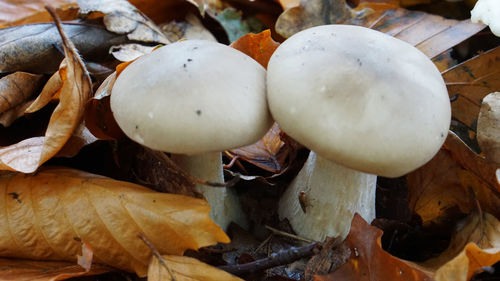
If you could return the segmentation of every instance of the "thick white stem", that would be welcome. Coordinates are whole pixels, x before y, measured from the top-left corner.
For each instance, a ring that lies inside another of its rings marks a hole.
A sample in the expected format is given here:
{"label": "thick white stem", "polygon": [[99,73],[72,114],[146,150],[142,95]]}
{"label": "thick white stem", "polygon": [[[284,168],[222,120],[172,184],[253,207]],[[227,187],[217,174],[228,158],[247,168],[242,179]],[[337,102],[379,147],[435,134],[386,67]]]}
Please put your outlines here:
{"label": "thick white stem", "polygon": [[349,232],[353,216],[357,211],[369,224],[375,217],[375,207],[376,175],[367,174],[350,169],[334,163],[317,155],[311,151],[309,157],[301,170],[282,196],[279,203],[279,215],[281,219],[287,218],[296,233],[300,236],[314,240],[321,241],[327,236],[345,238]]}
{"label": "thick white stem", "polygon": [[[245,228],[247,227],[246,217],[243,213],[239,199],[234,188],[229,188],[213,187],[200,184],[196,184],[196,188],[205,198],[211,207],[210,216],[225,232],[231,220]],[[220,183],[224,182],[221,154],[219,151],[215,153],[208,153],[197,155],[192,155],[172,154],[172,159],[182,169],[194,177],[207,181]]]}

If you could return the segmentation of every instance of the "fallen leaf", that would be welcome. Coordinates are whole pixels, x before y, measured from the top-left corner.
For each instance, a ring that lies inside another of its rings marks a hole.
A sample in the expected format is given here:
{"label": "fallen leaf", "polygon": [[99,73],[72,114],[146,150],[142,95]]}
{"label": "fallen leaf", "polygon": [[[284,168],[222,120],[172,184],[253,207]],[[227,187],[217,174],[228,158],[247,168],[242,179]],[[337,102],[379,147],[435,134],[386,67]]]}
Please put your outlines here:
{"label": "fallen leaf", "polygon": [[31,23],[35,23],[50,22],[51,20],[50,16],[45,9],[45,5],[50,5],[57,9],[57,13],[62,20],[70,20],[75,19],[78,11],[78,6],[75,0],[50,0],[46,1],[32,0],[2,0],[0,3],[0,29],[8,26],[21,25]]}
{"label": "fallen leaf", "polygon": [[337,280],[348,281],[389,280],[393,281],[398,280],[413,281],[429,281],[433,280],[429,275],[384,251],[381,246],[381,241],[382,231],[379,229],[366,223],[359,214],[355,214],[351,225],[351,229],[345,241],[349,246],[351,253],[349,261],[329,275],[321,276],[316,275],[314,280],[319,281],[330,281]]}
{"label": "fallen leaf", "polygon": [[159,193],[135,184],[119,181],[75,170],[60,168],[40,170],[35,175],[11,174],[0,177],[0,186],[2,195],[0,204],[4,210],[0,215],[0,222],[4,227],[0,231],[0,256],[30,259],[76,261],[76,255],[80,253],[81,241],[87,243],[92,249],[95,262],[134,272],[141,276],[145,276],[151,255],[147,246],[136,236],[141,232],[150,239],[162,254],[180,255],[187,249],[195,249],[221,242],[229,242],[228,238],[220,228],[209,219],[209,205],[203,200],[179,195]]}
{"label": "fallen leaf", "polygon": [[32,102],[33,101],[27,101],[7,111],[0,114],[0,124],[5,127],[8,127],[19,118],[25,115],[26,110],[28,109]]}
{"label": "fallen leaf", "polygon": [[281,130],[277,123],[274,124],[267,134],[256,143],[252,145],[230,150],[230,154],[234,157],[238,156],[243,160],[247,161],[252,164],[267,171],[274,173],[279,173],[282,169],[286,158],[282,157],[278,157],[280,151],[284,145],[284,143],[281,139],[280,134]]}
{"label": "fallen leaf", "polygon": [[[443,147],[434,158],[422,167],[407,175],[409,205],[412,211],[420,216],[424,225],[434,222],[437,223],[444,219],[449,219],[453,216],[460,216],[460,213],[470,213],[476,206],[476,198],[482,209],[500,217],[500,186],[496,178],[496,167],[472,151],[451,131]],[[459,210],[454,210],[455,205]]]}
{"label": "fallen leaf", "polygon": [[300,5],[284,12],[278,19],[276,23],[276,29],[279,34],[285,37],[289,37],[299,31],[315,26],[329,24],[352,24],[359,25],[383,32],[414,45],[429,57],[434,58],[485,28],[484,24],[476,24],[466,20],[462,21],[452,20],[418,11],[412,11],[399,8],[395,9],[393,5],[379,6],[375,3],[366,3],[355,9],[350,8],[344,0],[302,0]]}
{"label": "fallen leaf", "polygon": [[[38,167],[58,153],[70,138],[75,130],[80,124],[82,120],[86,102],[89,100],[91,93],[91,85],[90,78],[81,59],[74,46],[65,35],[59,22],[57,22],[59,32],[63,42],[63,47],[67,65],[61,72],[62,85],[59,103],[52,114],[41,147],[30,147],[26,150],[24,146],[20,148],[17,144],[6,147],[0,148],[0,169],[5,170],[18,171],[28,173],[35,171]],[[19,149],[20,154],[15,158],[11,158],[13,149],[15,150]],[[22,144],[33,144],[35,143],[27,141]],[[30,155],[25,155],[26,151]],[[40,140],[37,136],[36,140]]]}
{"label": "fallen leaf", "polygon": [[87,272],[91,270],[93,256],[93,252],[91,248],[87,243],[83,242],[82,243],[82,253],[81,255],[77,255],[77,264],[81,266]]}
{"label": "fallen leaf", "polygon": [[[64,56],[61,44],[60,36],[56,28],[53,24],[33,24],[0,29],[0,65],[0,73],[5,73],[19,71],[26,71],[32,73],[45,73],[52,74],[57,71]],[[93,60],[108,54],[108,51],[111,46],[127,43],[128,39],[124,36],[109,32],[102,27],[86,24],[63,24],[63,27],[68,37],[86,60]]]}
{"label": "fallen leaf", "polygon": [[159,27],[155,25],[155,23],[146,17],[136,8],[126,0],[111,0],[107,1],[93,0],[77,0],[81,10],[80,13],[94,19],[102,16],[103,23],[108,31],[120,34],[126,34],[128,39],[132,41],[136,41],[152,43],[168,44],[170,42],[163,34]]}
{"label": "fallen leaf", "polygon": [[500,46],[494,49],[474,57],[442,73],[444,79],[446,83],[450,97],[459,97],[451,103],[453,118],[465,124],[470,128],[474,128],[478,117],[482,100],[488,94],[500,89]]}
{"label": "fallen leaf", "polygon": [[0,79],[0,114],[4,112],[22,104],[30,100],[37,91],[41,86],[43,82],[43,75],[37,75],[24,72],[16,72],[9,75],[5,76]]}
{"label": "fallen leaf", "polygon": [[314,275],[325,275],[335,270],[344,264],[348,261],[351,254],[349,247],[346,243],[339,243],[340,239],[327,237],[325,241],[322,245],[320,252],[312,257],[308,262],[306,267],[304,271],[304,279],[307,281],[313,280]]}
{"label": "fallen leaf", "polygon": [[202,23],[199,18],[192,13],[188,13],[185,17],[185,21],[179,21],[175,20],[167,23],[161,24],[160,27],[163,32],[171,42],[175,42],[182,39],[192,40],[190,39],[207,40],[216,42],[217,40],[214,36]]}
{"label": "fallen leaf", "polygon": [[251,57],[258,62],[265,68],[267,68],[267,65],[270,58],[279,45],[280,44],[272,39],[270,30],[266,30],[256,34],[250,33],[245,35],[241,37],[230,45],[232,47],[246,54]]}
{"label": "fallen leaf", "polygon": [[485,155],[486,159],[500,165],[500,92],[496,92],[488,95],[483,99],[478,119],[477,130],[477,139],[482,151]]}
{"label": "fallen leaf", "polygon": [[64,280],[75,277],[97,275],[112,271],[113,269],[106,266],[93,264],[89,271],[74,263],[57,261],[41,261],[21,260],[0,258],[0,280],[5,281],[55,281]]}
{"label": "fallen leaf", "polygon": [[168,281],[172,280],[179,281],[241,281],[243,280],[224,271],[216,268],[191,257],[181,256],[163,255],[161,262],[155,255],[152,259],[148,269],[148,281]]}
{"label": "fallen leaf", "polygon": [[49,79],[44,86],[42,90],[38,96],[35,100],[26,111],[26,113],[32,113],[38,111],[44,107],[50,102],[54,100],[58,100],[60,95],[63,84],[62,77],[66,77],[67,73],[67,63],[63,58],[59,71],[55,72]]}
{"label": "fallen leaf", "polygon": [[435,281],[466,281],[471,279],[472,275],[482,272],[482,267],[491,266],[500,260],[500,223],[495,217],[490,214],[486,213],[473,212],[462,222],[458,224],[459,228],[452,238],[449,247],[439,256],[420,264],[418,264],[428,271],[433,272]]}

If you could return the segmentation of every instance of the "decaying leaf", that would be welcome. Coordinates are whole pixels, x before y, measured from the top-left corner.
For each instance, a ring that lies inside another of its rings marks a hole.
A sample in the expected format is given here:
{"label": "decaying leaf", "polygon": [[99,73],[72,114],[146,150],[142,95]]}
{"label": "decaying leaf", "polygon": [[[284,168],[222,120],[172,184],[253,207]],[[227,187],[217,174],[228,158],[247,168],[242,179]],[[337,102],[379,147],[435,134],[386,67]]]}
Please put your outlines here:
{"label": "decaying leaf", "polygon": [[0,179],[1,198],[0,205],[4,207],[0,215],[0,224],[4,226],[0,230],[0,256],[45,260],[62,260],[75,261],[81,249],[81,241],[87,243],[93,250],[94,261],[136,273],[141,276],[145,276],[151,255],[146,245],[136,236],[141,232],[150,239],[162,254],[181,254],[187,249],[195,249],[220,242],[229,242],[228,238],[220,228],[209,219],[209,206],[204,200],[178,195],[159,193],[140,186],[74,170],[61,168],[43,170],[30,177],[20,174],[3,175]]}
{"label": "decaying leaf", "polygon": [[483,99],[478,119],[477,132],[477,139],[482,151],[485,155],[486,159],[500,165],[500,92],[496,92],[488,95]]}
{"label": "decaying leaf", "polygon": [[235,157],[237,156],[246,161],[256,166],[273,173],[279,173],[283,167],[284,161],[283,157],[278,157],[280,151],[284,144],[280,137],[281,128],[275,122],[273,126],[264,137],[254,144],[240,148],[230,150],[230,153]]}
{"label": "decaying leaf", "polygon": [[80,13],[86,15],[91,18],[96,18],[102,16],[104,24],[107,30],[119,34],[126,34],[129,40],[144,42],[167,44],[171,42],[166,38],[158,27],[131,4],[125,0],[113,0],[109,1],[89,0],[77,0],[81,10]]}
{"label": "decaying leaf", "polygon": [[0,114],[0,124],[5,127],[8,127],[15,121],[19,118],[25,115],[26,110],[28,109],[32,102],[33,101],[27,101],[7,111]]}
{"label": "decaying leaf", "polygon": [[367,3],[354,10],[348,6],[345,0],[315,0],[311,1],[303,0],[299,6],[286,10],[278,19],[276,25],[277,32],[285,37],[289,37],[297,32],[307,28],[320,25],[337,23],[361,25],[383,32],[407,42],[415,46],[431,58],[435,57],[484,29],[486,25],[473,23],[468,20],[461,21],[449,20],[439,16],[430,15],[423,12],[406,10],[389,5],[382,9],[375,4]]}
{"label": "decaying leaf", "polygon": [[279,44],[272,39],[270,30],[266,30],[256,34],[250,33],[241,37],[230,45],[232,47],[246,54],[251,57],[258,62],[265,68],[267,68],[267,65],[270,58],[279,45]]}
{"label": "decaying leaf", "polygon": [[191,13],[188,13],[185,18],[185,21],[178,21],[176,20],[166,23],[160,25],[161,29],[165,35],[171,42],[175,42],[182,39],[192,39],[207,40],[216,42],[217,40],[212,34],[201,22],[198,17]]}
{"label": "decaying leaf", "polygon": [[[75,130],[80,124],[82,120],[86,102],[89,100],[91,93],[91,85],[90,78],[81,59],[72,43],[66,37],[59,22],[58,28],[63,42],[63,47],[65,54],[67,67],[62,69],[61,73],[62,85],[59,103],[52,114],[41,147],[28,147],[28,149],[21,148],[16,144],[6,147],[0,148],[0,169],[5,170],[17,171],[29,173],[35,171],[38,167],[58,153],[70,138]],[[8,157],[17,154],[12,150],[18,150],[19,156],[14,158]],[[23,144],[33,145],[38,142],[23,142]],[[40,140],[37,136],[36,140]]]}
{"label": "decaying leaf", "polygon": [[217,14],[216,18],[222,26],[226,32],[228,36],[230,43],[235,41],[244,35],[251,32],[255,33],[259,33],[265,29],[264,25],[255,17],[250,17],[243,19],[242,14],[234,8],[225,8],[221,13]]}
{"label": "decaying leaf", "polygon": [[470,150],[456,135],[450,132],[446,141],[440,152],[428,163],[407,176],[410,209],[421,217],[424,225],[444,219],[450,219],[453,215],[460,216],[458,212],[469,213],[476,207],[476,198],[482,209],[495,215],[500,215],[500,187],[495,175],[496,167]]}
{"label": "decaying leaf", "polygon": [[429,275],[384,251],[381,246],[381,241],[382,231],[379,229],[366,223],[357,213],[353,219],[350,232],[345,240],[349,246],[351,253],[350,260],[331,274],[324,276],[315,276],[315,281],[332,281],[336,280],[349,281],[376,281],[380,280],[429,281],[433,280]]}
{"label": "decaying leaf", "polygon": [[465,124],[471,128],[475,128],[480,109],[482,99],[487,95],[500,89],[500,46],[494,49],[474,57],[442,73],[444,79],[446,83],[450,97],[459,97],[451,103],[453,118]]}
{"label": "decaying leaf", "polygon": [[[162,255],[162,262],[154,256],[151,261],[148,271],[148,281],[168,281],[172,280],[181,281],[241,281],[243,280],[224,271],[219,269],[218,269],[191,257],[166,255]],[[171,273],[170,274],[166,267],[167,265]]]}
{"label": "decaying leaf", "polygon": [[500,222],[493,216],[487,213],[473,212],[464,221],[459,224],[459,228],[452,238],[450,245],[439,257],[429,260],[421,264],[427,271],[432,272],[436,281],[467,281],[476,273],[481,273],[482,267],[491,266],[500,260]]}
{"label": "decaying leaf", "polygon": [[38,111],[47,105],[50,101],[54,100],[59,99],[63,84],[63,78],[66,79],[67,73],[67,64],[65,58],[61,63],[59,71],[54,73],[47,82],[38,96],[35,100],[26,111],[26,113],[32,113]]}
{"label": "decaying leaf", "polygon": [[93,264],[88,272],[76,263],[56,261],[41,261],[21,260],[0,258],[0,280],[5,281],[55,281],[64,280],[75,277],[97,275],[112,271],[113,269],[106,266]]}
{"label": "decaying leaf", "polygon": [[[33,24],[0,29],[0,65],[0,73],[20,71],[26,71],[32,73],[47,73],[51,74],[57,71],[64,55],[59,33],[53,24]],[[93,60],[108,54],[110,46],[123,44],[128,42],[126,36],[109,32],[102,27],[93,25],[83,24],[64,24],[63,27],[68,37],[73,43],[83,57],[88,60]]]}
{"label": "decaying leaf", "polygon": [[0,29],[9,26],[19,25],[31,23],[39,23],[52,21],[51,20],[50,16],[45,9],[45,5],[50,5],[57,9],[57,13],[62,20],[70,20],[75,19],[78,11],[78,6],[75,0],[50,0],[46,1],[32,0],[25,0],[21,1],[17,0],[0,0]]}
{"label": "decaying leaf", "polygon": [[37,75],[24,72],[15,72],[0,79],[0,114],[4,113],[4,112],[14,108],[30,100],[43,83],[43,75]]}

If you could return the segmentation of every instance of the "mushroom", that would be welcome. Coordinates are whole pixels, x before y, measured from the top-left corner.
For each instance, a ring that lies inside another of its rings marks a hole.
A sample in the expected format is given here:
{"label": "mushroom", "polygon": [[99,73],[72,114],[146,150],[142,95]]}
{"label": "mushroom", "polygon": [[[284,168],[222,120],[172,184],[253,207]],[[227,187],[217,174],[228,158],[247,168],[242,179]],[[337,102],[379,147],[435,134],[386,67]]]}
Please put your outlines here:
{"label": "mushroom", "polygon": [[500,37],[500,4],[498,0],[480,0],[476,2],[474,7],[471,11],[471,22],[476,23],[481,22],[489,26],[493,34]]}
{"label": "mushroom", "polygon": [[[250,57],[228,46],[214,42],[198,40],[188,40],[170,44],[140,58],[128,66],[120,75],[113,86],[111,98],[111,109],[118,124],[128,137],[141,144],[153,149],[171,153],[174,160],[189,173],[204,180],[216,182],[223,182],[221,151],[251,144],[260,139],[273,124],[266,102],[265,69]],[[232,220],[244,227],[246,222],[234,189],[219,188],[197,185],[197,189],[204,195],[211,207],[211,218],[225,230]]]}
{"label": "mushroom", "polygon": [[268,102],[272,116],[286,133],[312,150],[307,162],[279,201],[279,214],[282,219],[287,218],[294,229],[300,236],[320,241],[327,236],[338,236],[344,238],[348,234],[354,213],[359,213],[369,223],[375,216],[375,194],[376,176],[397,177],[414,170],[428,161],[435,155],[445,140],[451,119],[451,109],[446,87],[439,71],[425,55],[411,45],[383,33],[359,26],[339,25],[328,25],[310,28],[295,34],[279,46],[269,61],[267,76]]}

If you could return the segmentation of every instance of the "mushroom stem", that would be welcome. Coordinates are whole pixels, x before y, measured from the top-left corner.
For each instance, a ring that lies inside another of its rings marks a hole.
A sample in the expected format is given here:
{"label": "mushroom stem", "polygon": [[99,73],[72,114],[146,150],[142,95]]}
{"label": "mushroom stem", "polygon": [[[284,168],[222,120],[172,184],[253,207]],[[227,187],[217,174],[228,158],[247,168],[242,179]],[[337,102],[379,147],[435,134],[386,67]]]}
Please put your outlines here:
{"label": "mushroom stem", "polygon": [[[226,231],[229,224],[232,221],[245,228],[247,224],[239,199],[234,188],[213,187],[200,184],[196,184],[196,188],[205,198],[211,207],[210,216],[222,229]],[[171,159],[182,169],[194,177],[212,182],[224,182],[221,153],[219,152],[194,155],[172,154]]]}
{"label": "mushroom stem", "polygon": [[345,238],[349,232],[352,219],[355,213],[360,214],[369,224],[375,217],[375,207],[376,175],[368,174],[344,167],[326,159],[311,151],[306,163],[281,198],[279,204],[279,213],[280,219],[287,218],[295,231],[300,236],[319,241],[323,240],[327,236]]}

